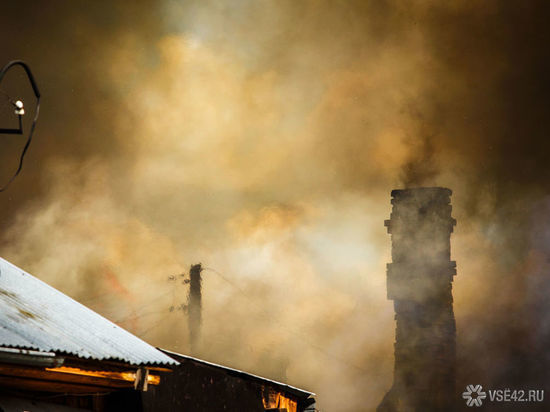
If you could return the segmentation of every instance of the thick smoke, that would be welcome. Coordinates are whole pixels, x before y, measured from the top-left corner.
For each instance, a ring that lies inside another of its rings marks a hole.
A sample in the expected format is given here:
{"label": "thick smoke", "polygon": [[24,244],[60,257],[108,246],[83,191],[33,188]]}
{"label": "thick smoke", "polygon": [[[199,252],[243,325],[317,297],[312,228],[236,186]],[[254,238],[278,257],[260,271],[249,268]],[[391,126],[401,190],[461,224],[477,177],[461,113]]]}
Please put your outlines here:
{"label": "thick smoke", "polygon": [[[204,267],[202,357],[315,390],[323,410],[352,411],[374,409],[392,381],[393,309],[385,294],[385,263],[389,261],[390,240],[382,223],[389,213],[391,188],[438,185],[453,188],[453,215],[459,221],[451,245],[459,271],[454,286],[458,333],[459,383],[543,385],[545,369],[527,351],[542,354],[550,335],[544,291],[548,290],[548,138],[548,37],[546,3],[534,1],[514,5],[490,0],[477,4],[385,1],[329,2],[109,2],[57,1],[6,5],[2,17],[0,44],[4,61],[21,57],[32,66],[43,93],[42,116],[22,175],[0,199],[2,255],[154,344],[182,352],[188,351],[186,316],[179,308],[188,293],[179,275],[199,261]],[[2,136],[1,174],[7,177],[22,141]],[[13,74],[1,87],[32,101],[21,76]],[[0,119],[10,121],[9,107],[2,103]]]}

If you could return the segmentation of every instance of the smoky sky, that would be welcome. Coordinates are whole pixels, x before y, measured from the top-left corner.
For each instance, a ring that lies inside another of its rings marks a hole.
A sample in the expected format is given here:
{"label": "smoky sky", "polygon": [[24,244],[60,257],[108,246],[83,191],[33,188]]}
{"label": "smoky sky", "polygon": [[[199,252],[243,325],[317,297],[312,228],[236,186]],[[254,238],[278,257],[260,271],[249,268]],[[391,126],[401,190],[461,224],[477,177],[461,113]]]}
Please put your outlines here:
{"label": "smoky sky", "polygon": [[[382,223],[390,214],[390,190],[403,187],[444,186],[452,189],[453,216],[459,221],[451,242],[459,271],[454,284],[458,333],[459,381],[539,383],[543,379],[528,352],[541,353],[550,336],[550,321],[543,297],[548,289],[549,145],[549,38],[547,1],[508,2],[294,1],[181,2],[165,0],[128,2],[40,1],[3,5],[0,45],[4,62],[21,58],[31,66],[43,95],[41,116],[22,174],[0,198],[2,256],[43,279],[154,344],[188,352],[184,313],[167,309],[178,305],[186,287],[166,280],[199,262],[224,276],[205,271],[202,357],[273,377],[316,391],[325,410],[374,409],[392,380],[393,310],[385,292],[385,263],[390,262],[390,241]],[[1,179],[7,180],[22,146],[21,137],[1,136]],[[32,97],[21,73],[13,72],[0,85],[10,96],[21,97],[32,114]],[[0,102],[2,123],[15,121],[6,102]],[[479,352],[487,355],[478,363],[469,362]]]}
{"label": "smoky sky", "polygon": [[[19,57],[31,63],[47,101],[42,108],[41,129],[21,182],[13,187],[10,197],[20,196],[25,200],[42,192],[40,162],[56,157],[83,160],[91,158],[132,158],[132,127],[119,134],[114,125],[122,118],[135,117],[121,103],[125,94],[148,83],[150,72],[161,63],[157,43],[163,36],[197,34],[217,53],[232,48],[233,57],[244,62],[248,76],[273,71],[304,87],[293,89],[298,106],[318,104],[327,86],[319,78],[326,73],[356,72],[358,78],[370,78],[365,68],[403,71],[389,81],[387,94],[352,78],[346,99],[355,101],[355,112],[339,113],[331,107],[310,155],[337,175],[333,179],[355,190],[363,190],[373,180],[385,179],[370,166],[368,130],[373,127],[367,109],[395,111],[411,123],[405,133],[405,144],[410,145],[406,159],[400,159],[401,176],[391,183],[419,185],[435,179],[440,173],[451,173],[468,182],[469,201],[479,198],[482,187],[498,196],[499,201],[545,191],[549,171],[544,162],[548,151],[545,126],[548,90],[545,15],[544,2],[530,2],[517,5],[489,1],[477,6],[441,5],[429,2],[414,6],[405,3],[373,2],[312,4],[308,2],[269,4],[211,2],[208,6],[192,3],[164,2],[138,2],[132,5],[76,2],[7,6],[2,26],[5,61]],[[405,56],[389,62],[382,61],[401,42]],[[126,62],[112,50],[136,47],[137,51]],[[422,85],[405,96],[406,87],[390,82],[415,83],[421,78]],[[122,80],[117,86],[110,83],[109,74],[115,64]],[[292,122],[293,101],[289,101],[285,121]],[[6,153],[4,176],[9,175],[8,163],[16,153]],[[328,183],[330,175],[314,185],[313,191]],[[22,79],[16,79],[18,92],[26,92]],[[391,92],[401,93],[392,108]],[[352,129],[363,122],[364,134]],[[3,224],[9,223],[11,215],[4,215]],[[435,156],[424,151],[435,151]]]}

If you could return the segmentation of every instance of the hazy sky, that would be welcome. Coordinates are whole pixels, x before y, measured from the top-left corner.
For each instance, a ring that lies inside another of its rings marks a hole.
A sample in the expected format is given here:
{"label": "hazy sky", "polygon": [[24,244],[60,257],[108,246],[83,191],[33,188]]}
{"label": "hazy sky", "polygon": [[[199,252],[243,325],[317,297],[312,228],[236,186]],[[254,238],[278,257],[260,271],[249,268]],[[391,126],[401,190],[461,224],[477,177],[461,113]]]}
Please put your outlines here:
{"label": "hazy sky", "polygon": [[[464,383],[543,383],[544,347],[550,342],[550,318],[546,296],[549,291],[550,213],[549,121],[550,58],[547,2],[331,1],[92,1],[16,2],[2,6],[0,46],[4,63],[17,58],[29,62],[43,95],[40,121],[21,176],[0,197],[1,255],[157,346],[188,353],[186,317],[181,310],[168,311],[186,301],[187,286],[167,279],[198,262],[211,269],[204,272],[202,358],[283,380],[316,392],[323,411],[351,411],[374,408],[392,382],[394,325],[392,303],[386,300],[385,266],[390,260],[390,240],[382,223],[390,214],[390,191],[394,188],[437,185],[452,188],[453,215],[458,221],[451,243],[458,270],[454,286],[458,333],[459,387]],[[0,178],[8,179],[22,145],[21,137],[1,136]],[[11,95],[24,98],[30,116],[33,102],[23,77],[14,71],[0,86]],[[6,101],[0,101],[2,126],[15,120]]]}

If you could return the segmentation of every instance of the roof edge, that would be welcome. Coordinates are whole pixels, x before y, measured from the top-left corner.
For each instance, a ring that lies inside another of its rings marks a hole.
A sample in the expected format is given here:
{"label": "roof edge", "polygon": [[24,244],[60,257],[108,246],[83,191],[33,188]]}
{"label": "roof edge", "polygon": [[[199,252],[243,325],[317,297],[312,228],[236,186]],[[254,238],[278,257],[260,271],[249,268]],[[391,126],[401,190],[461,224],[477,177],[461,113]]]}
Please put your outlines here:
{"label": "roof edge", "polygon": [[[233,368],[225,366],[204,360],[187,355],[182,354],[157,347],[158,350],[171,357],[176,356],[184,359],[220,369],[259,381],[267,382],[285,390],[297,396],[305,398],[316,395],[315,393],[308,391],[280,382],[257,375]],[[176,358],[175,360],[179,362]]]}

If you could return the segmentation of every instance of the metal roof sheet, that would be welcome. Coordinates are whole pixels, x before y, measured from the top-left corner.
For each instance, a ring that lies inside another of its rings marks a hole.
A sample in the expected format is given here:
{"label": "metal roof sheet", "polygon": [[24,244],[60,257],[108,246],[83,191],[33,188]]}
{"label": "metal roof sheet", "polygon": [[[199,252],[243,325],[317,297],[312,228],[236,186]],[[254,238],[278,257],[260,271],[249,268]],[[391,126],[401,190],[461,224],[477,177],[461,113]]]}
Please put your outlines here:
{"label": "metal roof sheet", "polygon": [[0,257],[0,346],[69,354],[87,359],[120,361],[134,365],[142,365],[177,364],[178,362],[132,334],[54,288],[5,260]]}

